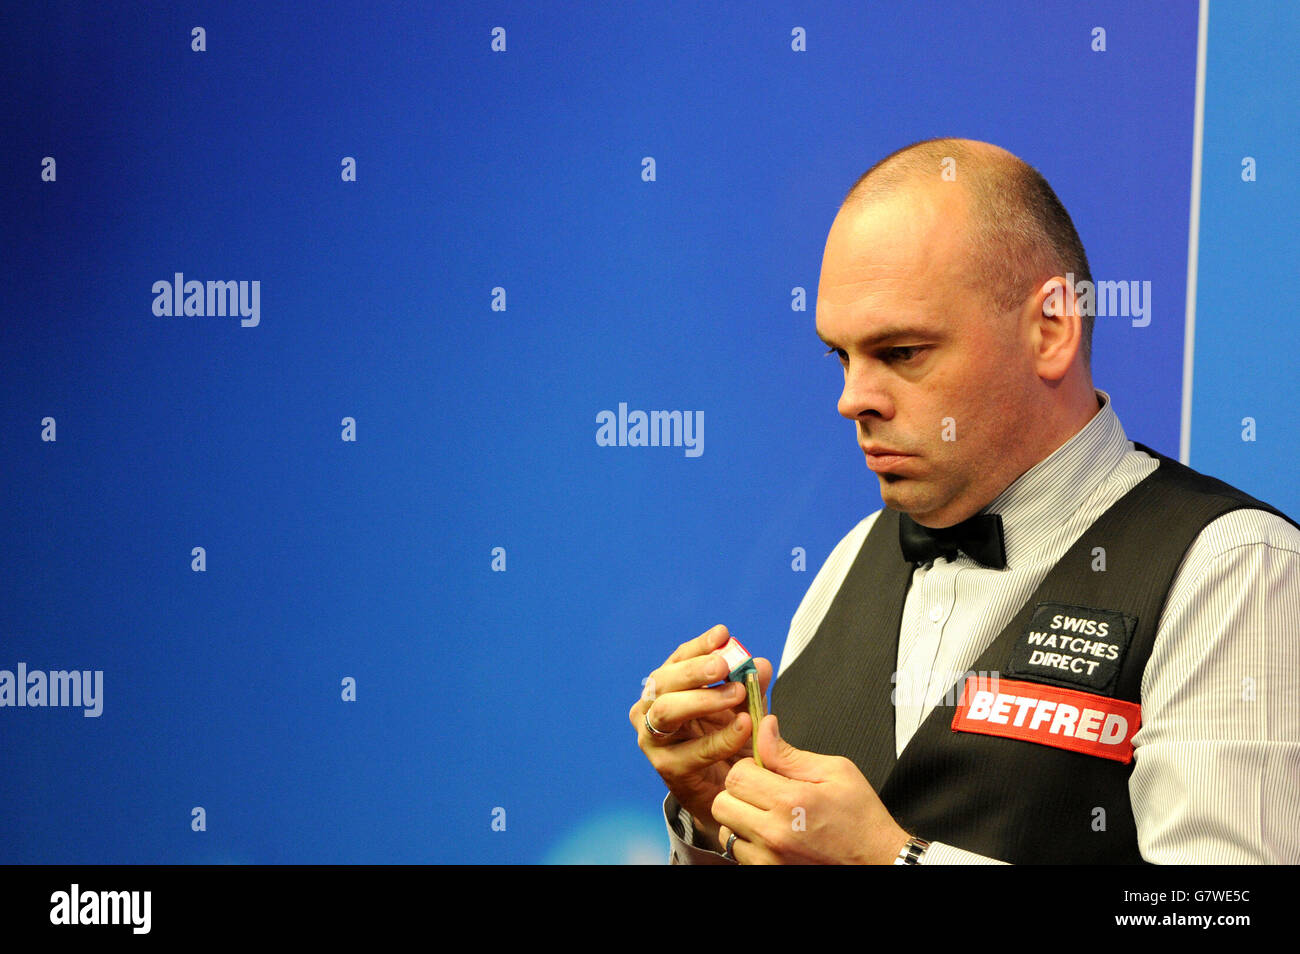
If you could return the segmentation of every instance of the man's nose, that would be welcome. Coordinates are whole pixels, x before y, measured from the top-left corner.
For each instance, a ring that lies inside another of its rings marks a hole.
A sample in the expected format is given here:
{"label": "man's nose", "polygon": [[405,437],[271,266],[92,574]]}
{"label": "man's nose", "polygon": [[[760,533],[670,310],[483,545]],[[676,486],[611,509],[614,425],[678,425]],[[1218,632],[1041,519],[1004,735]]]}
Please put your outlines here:
{"label": "man's nose", "polygon": [[894,406],[879,369],[872,369],[869,365],[859,364],[856,368],[851,360],[850,365],[845,372],[844,387],[836,409],[841,415],[851,420],[875,417],[882,420],[888,420],[894,416]]}

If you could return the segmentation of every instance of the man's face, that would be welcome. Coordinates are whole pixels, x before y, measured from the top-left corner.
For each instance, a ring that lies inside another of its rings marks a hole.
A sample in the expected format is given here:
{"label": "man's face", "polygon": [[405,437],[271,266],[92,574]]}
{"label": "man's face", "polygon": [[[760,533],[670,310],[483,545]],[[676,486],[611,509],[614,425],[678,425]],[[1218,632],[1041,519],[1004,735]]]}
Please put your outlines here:
{"label": "man's face", "polygon": [[884,503],[928,526],[949,526],[981,510],[1029,466],[1025,445],[1039,381],[1034,369],[1030,337],[1019,313],[997,314],[984,296],[972,288],[963,236],[967,227],[966,198],[955,183],[917,185],[840,211],[828,235],[818,292],[816,325],[819,336],[837,351],[844,370],[844,388],[837,410],[857,424],[857,439],[870,469],[878,475]]}

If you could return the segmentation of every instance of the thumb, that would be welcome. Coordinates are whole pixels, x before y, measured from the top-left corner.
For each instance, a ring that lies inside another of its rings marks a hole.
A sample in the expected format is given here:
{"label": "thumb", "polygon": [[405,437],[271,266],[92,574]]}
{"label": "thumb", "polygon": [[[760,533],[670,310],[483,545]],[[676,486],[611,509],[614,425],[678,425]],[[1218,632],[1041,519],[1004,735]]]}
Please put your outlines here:
{"label": "thumb", "polygon": [[821,767],[818,763],[824,760],[824,756],[797,749],[781,738],[776,715],[768,714],[760,723],[757,746],[764,768],[789,778],[807,781],[819,781],[822,777]]}

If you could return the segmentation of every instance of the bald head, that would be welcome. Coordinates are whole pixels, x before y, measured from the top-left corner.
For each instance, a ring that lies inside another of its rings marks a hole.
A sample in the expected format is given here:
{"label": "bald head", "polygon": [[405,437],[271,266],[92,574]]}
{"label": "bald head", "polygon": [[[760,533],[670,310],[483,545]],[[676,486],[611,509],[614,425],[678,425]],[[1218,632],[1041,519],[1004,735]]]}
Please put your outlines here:
{"label": "bald head", "polygon": [[[916,142],[883,158],[857,180],[841,205],[844,210],[884,198],[920,192],[952,209],[964,232],[969,283],[1001,313],[1016,309],[1047,279],[1072,272],[1076,282],[1091,278],[1085,251],[1069,215],[1047,181],[1036,170],[1011,153],[992,144],[970,140],[943,138]],[[1085,364],[1090,363],[1092,315],[1082,315],[1082,347]]]}

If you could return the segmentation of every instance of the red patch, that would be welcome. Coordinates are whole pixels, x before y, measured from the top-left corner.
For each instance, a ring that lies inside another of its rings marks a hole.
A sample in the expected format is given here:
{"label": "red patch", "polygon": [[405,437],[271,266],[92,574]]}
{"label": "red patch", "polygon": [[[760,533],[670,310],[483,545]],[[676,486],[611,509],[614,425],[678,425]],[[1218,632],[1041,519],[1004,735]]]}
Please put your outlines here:
{"label": "red patch", "polygon": [[971,675],[965,684],[952,725],[955,730],[1023,740],[1129,763],[1133,757],[1132,739],[1140,726],[1140,705],[1110,697],[1035,683]]}

